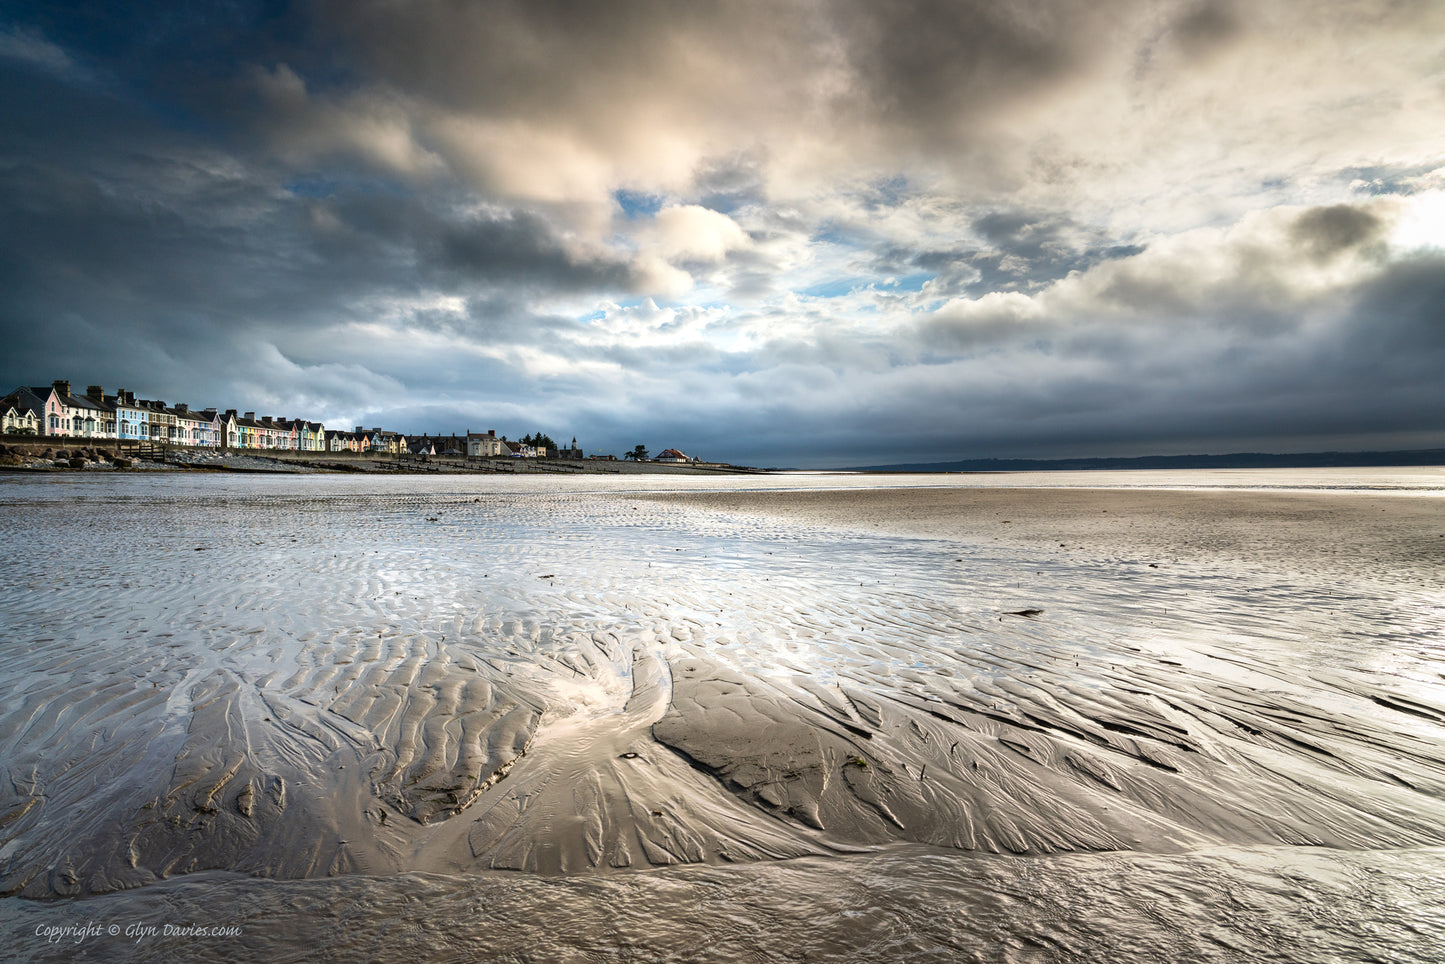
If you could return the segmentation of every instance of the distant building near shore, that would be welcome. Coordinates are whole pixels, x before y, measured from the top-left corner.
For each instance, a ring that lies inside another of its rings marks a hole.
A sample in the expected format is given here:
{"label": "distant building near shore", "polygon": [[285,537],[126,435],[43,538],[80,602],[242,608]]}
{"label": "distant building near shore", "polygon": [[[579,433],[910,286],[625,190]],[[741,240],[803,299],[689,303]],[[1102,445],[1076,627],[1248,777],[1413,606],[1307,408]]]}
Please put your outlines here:
{"label": "distant building near shore", "polygon": [[535,458],[539,457],[538,450],[532,445],[527,443],[512,441],[502,440],[507,449],[507,454],[513,457],[520,458]]}
{"label": "distant building near shore", "polygon": [[[123,388],[108,396],[101,385],[89,385],[84,395],[74,393],[68,380],[54,380],[50,386],[20,386],[0,398],[0,435],[34,435],[39,437],[109,439],[124,443],[238,450],[356,453],[481,458],[615,459],[609,455],[586,455],[574,435],[570,447],[554,447],[551,437],[541,433],[525,436],[525,441],[511,442],[491,429],[484,433],[468,431],[465,435],[411,436],[378,427],[355,426],[353,431],[327,430],[323,423],[299,417],[286,418],[221,408],[192,409],[188,404],[136,398],[132,391]],[[656,459],[665,462],[697,462],[678,450],[669,448]]]}
{"label": "distant building near shore", "polygon": [[468,432],[466,439],[466,453],[469,458],[487,458],[510,454],[506,449],[506,444],[495,435],[495,430],[489,430],[485,434]]}
{"label": "distant building near shore", "polygon": [[468,453],[468,435],[442,435],[432,436],[428,434],[423,434],[419,436],[412,436],[411,441],[420,442],[423,448],[430,447],[432,455],[444,457],[465,457]]}

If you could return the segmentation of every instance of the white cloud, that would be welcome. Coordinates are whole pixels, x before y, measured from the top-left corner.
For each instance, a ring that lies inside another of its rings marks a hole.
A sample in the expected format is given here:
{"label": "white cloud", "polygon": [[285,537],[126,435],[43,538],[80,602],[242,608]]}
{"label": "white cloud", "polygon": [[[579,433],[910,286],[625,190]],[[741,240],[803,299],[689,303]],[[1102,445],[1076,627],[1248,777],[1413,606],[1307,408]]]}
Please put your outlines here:
{"label": "white cloud", "polygon": [[636,259],[635,264],[636,270],[635,293],[672,298],[680,297],[693,288],[693,278],[689,273],[670,264],[664,259],[653,254],[643,254]]}
{"label": "white cloud", "polygon": [[673,205],[660,210],[655,217],[653,232],[643,237],[658,254],[669,260],[716,262],[723,260],[729,252],[746,248],[749,243],[748,237],[735,221],[725,214],[696,205]]}

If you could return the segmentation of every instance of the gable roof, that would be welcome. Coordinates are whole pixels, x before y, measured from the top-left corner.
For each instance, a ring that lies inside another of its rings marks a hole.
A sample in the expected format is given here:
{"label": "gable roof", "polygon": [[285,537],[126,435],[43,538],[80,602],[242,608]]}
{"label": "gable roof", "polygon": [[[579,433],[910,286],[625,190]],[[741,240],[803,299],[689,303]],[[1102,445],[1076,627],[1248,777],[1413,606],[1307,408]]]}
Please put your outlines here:
{"label": "gable roof", "polygon": [[28,398],[33,407],[37,402],[39,407],[32,409],[44,414],[49,398],[55,395],[54,389],[48,386],[43,388],[21,386],[10,394],[19,398],[23,401]]}
{"label": "gable roof", "polygon": [[27,402],[23,400],[19,391],[0,398],[0,411],[13,410],[22,413],[28,413],[37,418],[43,416],[43,406],[37,409],[32,402]]}

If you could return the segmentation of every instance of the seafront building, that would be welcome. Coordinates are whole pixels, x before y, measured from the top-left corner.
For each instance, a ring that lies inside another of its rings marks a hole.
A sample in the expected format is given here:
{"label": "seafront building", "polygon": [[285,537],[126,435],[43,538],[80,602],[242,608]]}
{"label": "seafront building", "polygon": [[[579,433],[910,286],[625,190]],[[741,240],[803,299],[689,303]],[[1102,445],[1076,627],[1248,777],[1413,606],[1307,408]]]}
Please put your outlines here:
{"label": "seafront building", "polygon": [[13,393],[0,399],[0,434],[40,434],[41,416],[33,404],[22,401],[18,393]]}
{"label": "seafront building", "polygon": [[[378,427],[355,426],[354,431],[328,431],[323,423],[300,418],[284,418],[213,408],[193,411],[188,404],[169,404],[163,400],[138,399],[125,388],[108,395],[100,385],[89,385],[83,395],[74,393],[68,380],[54,380],[50,386],[21,386],[0,398],[0,435],[13,434],[236,450],[374,453],[401,456],[504,457],[542,458],[550,454],[547,450],[497,437],[494,430],[463,435],[412,437]],[[571,449],[560,450],[562,455],[582,456],[574,437]]]}
{"label": "seafront building", "polygon": [[494,430],[488,430],[485,434],[468,432],[466,442],[466,454],[470,457],[493,457],[511,453],[506,450],[506,443],[497,437]]}
{"label": "seafront building", "polygon": [[117,419],[117,438],[128,440],[146,440],[150,439],[149,418],[149,408],[138,403],[131,392],[121,389],[113,396]]}
{"label": "seafront building", "polygon": [[[114,418],[103,419],[103,410],[99,404],[82,396],[72,395],[69,381],[57,380],[49,387],[20,387],[13,392],[25,406],[36,413],[40,421],[42,434],[70,437],[114,438]],[[111,435],[104,435],[108,427]]]}

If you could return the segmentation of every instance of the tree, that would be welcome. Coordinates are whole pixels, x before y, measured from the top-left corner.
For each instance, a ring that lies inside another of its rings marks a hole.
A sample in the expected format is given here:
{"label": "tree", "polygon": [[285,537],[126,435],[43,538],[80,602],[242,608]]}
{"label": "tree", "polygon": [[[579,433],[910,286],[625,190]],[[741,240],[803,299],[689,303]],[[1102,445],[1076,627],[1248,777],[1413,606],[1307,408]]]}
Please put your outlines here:
{"label": "tree", "polygon": [[551,437],[540,432],[533,435],[527,435],[520,440],[524,444],[531,445],[535,447],[550,450],[554,450],[558,447]]}
{"label": "tree", "polygon": [[648,450],[644,445],[639,443],[633,450],[625,455],[625,459],[632,459],[638,461],[648,460]]}

